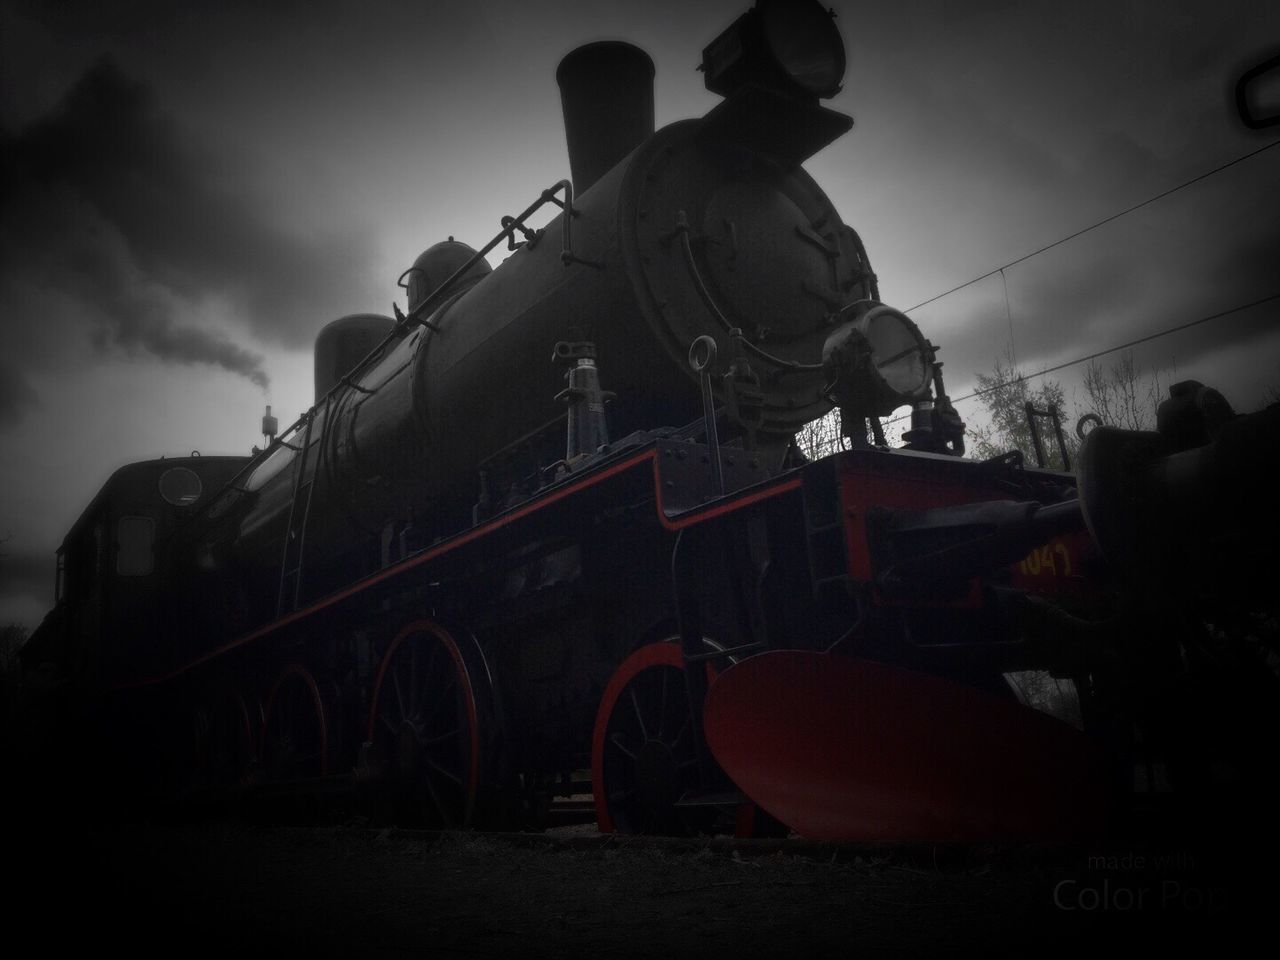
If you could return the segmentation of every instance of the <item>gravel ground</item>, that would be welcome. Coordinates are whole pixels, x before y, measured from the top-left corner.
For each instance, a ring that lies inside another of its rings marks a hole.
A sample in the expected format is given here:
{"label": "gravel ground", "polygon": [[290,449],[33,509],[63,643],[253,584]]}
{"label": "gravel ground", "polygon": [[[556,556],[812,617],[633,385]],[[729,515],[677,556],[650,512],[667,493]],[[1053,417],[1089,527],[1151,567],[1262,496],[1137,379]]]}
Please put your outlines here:
{"label": "gravel ground", "polygon": [[1236,849],[1237,856],[1212,843],[1121,845],[1089,851],[1058,848],[839,849],[794,843],[664,842],[603,838],[587,827],[538,835],[435,834],[359,827],[273,827],[232,820],[173,825],[119,824],[72,828],[10,829],[6,849],[17,888],[7,899],[11,943],[17,931],[60,955],[93,947],[136,956],[285,951],[292,955],[395,957],[576,957],[939,955],[965,946],[996,956],[1050,955],[1102,947],[1180,952],[1199,939],[1230,956],[1242,952],[1250,929],[1264,923],[1275,902],[1261,851]]}

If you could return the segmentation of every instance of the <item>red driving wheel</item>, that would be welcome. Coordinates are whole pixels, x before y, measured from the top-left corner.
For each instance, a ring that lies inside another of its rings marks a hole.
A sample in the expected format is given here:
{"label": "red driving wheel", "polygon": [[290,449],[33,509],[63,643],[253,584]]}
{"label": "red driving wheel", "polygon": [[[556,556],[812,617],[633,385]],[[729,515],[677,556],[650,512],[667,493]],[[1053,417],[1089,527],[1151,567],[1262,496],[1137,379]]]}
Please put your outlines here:
{"label": "red driving wheel", "polygon": [[679,643],[663,642],[642,646],[625,659],[610,679],[598,708],[592,740],[592,781],[597,822],[601,832],[687,834],[705,830],[711,812],[706,808],[678,808],[675,803],[687,792],[697,788],[699,771],[685,678],[685,665]]}
{"label": "red driving wheel", "polygon": [[313,675],[301,664],[289,664],[283,671],[270,692],[264,711],[262,746],[263,760],[269,779],[276,781],[299,780],[325,776],[327,772],[328,739],[325,712],[319,688]]}
{"label": "red driving wheel", "polygon": [[393,639],[383,659],[376,678],[367,738],[372,745],[376,766],[393,793],[397,815],[446,827],[469,826],[475,813],[481,778],[481,714],[476,701],[480,683],[487,691],[487,676],[475,675],[485,667],[478,647],[470,637],[459,638],[431,620],[408,623]]}

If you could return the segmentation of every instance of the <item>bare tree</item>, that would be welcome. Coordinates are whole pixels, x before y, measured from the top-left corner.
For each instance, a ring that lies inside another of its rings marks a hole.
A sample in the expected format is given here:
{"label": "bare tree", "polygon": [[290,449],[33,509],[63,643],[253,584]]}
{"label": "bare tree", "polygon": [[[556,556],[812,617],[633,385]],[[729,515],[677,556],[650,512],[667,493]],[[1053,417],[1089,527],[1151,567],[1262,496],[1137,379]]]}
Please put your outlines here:
{"label": "bare tree", "polygon": [[[1038,410],[1056,406],[1063,422],[1067,453],[1074,464],[1079,444],[1072,426],[1082,413],[1096,413],[1105,424],[1132,430],[1154,429],[1157,408],[1162,397],[1163,385],[1158,371],[1146,371],[1137,364],[1131,352],[1124,352],[1109,367],[1094,361],[1087,368],[1084,378],[1086,401],[1084,408],[1074,403],[1067,405],[1061,383],[1046,379],[1034,390],[1009,353],[997,359],[992,372],[977,376],[988,418],[988,425],[971,430],[973,456],[982,460],[1018,448],[1028,458],[1033,457],[1033,446],[1025,408],[1029,400]],[[1060,463],[1060,453],[1052,429],[1041,430],[1048,463]]]}
{"label": "bare tree", "polygon": [[1124,351],[1115,362],[1106,368],[1096,361],[1091,362],[1085,374],[1084,383],[1091,411],[1099,416],[1105,424],[1132,430],[1148,430],[1154,428],[1156,411],[1162,397],[1162,387],[1158,372],[1154,371],[1147,376],[1135,362],[1132,351]]}
{"label": "bare tree", "polygon": [[[1105,424],[1132,430],[1152,430],[1164,387],[1158,371],[1145,371],[1128,351],[1107,367],[1094,360],[1085,371],[1084,384],[1087,399],[1084,406],[1067,402],[1062,384],[1047,378],[1035,386],[1016,364],[1011,352],[1005,351],[989,373],[977,375],[981,398],[989,423],[969,430],[971,457],[985,459],[1019,449],[1029,461],[1034,461],[1034,447],[1025,409],[1028,402],[1043,411],[1056,406],[1062,422],[1068,457],[1074,463],[1080,446],[1072,426],[1082,413],[1095,412]],[[848,447],[848,440],[842,435],[838,409],[804,426],[795,437],[805,455],[815,459]],[[1045,424],[1040,432],[1047,464],[1061,464],[1061,454],[1054,431]],[[1280,387],[1272,387],[1267,402],[1280,401]]]}
{"label": "bare tree", "polygon": [[[976,459],[986,459],[1018,449],[1029,461],[1034,462],[1034,447],[1026,412],[1026,403],[1030,402],[1038,409],[1057,408],[1064,421],[1069,419],[1063,388],[1056,380],[1044,380],[1033,390],[1029,380],[1016,365],[1010,351],[998,358],[991,373],[978,375],[980,398],[988,414],[989,423],[985,426],[970,429],[970,450]],[[1041,431],[1047,464],[1060,463],[1062,456],[1052,429]],[[1074,463],[1078,442],[1070,430],[1064,430],[1068,455]]]}
{"label": "bare tree", "polygon": [[837,408],[826,415],[803,426],[796,434],[796,442],[802,452],[811,459],[817,459],[848,448],[848,444],[842,433],[842,426],[839,412]]}

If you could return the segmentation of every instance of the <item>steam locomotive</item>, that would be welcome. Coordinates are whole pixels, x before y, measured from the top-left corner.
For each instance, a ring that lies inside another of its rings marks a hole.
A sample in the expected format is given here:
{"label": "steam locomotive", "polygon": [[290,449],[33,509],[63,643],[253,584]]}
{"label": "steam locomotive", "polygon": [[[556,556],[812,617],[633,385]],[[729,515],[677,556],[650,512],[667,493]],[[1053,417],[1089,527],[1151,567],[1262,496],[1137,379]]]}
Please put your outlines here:
{"label": "steam locomotive", "polygon": [[[24,649],[31,769],[127,785],[130,795],[354,790],[417,819],[448,826],[546,823],[567,797],[588,795],[602,831],[786,831],[833,840],[940,840],[1075,836],[1102,829],[1140,770],[1148,783],[1204,784],[1238,733],[1239,677],[1274,683],[1264,659],[1275,630],[1255,601],[1275,562],[1254,546],[1277,520],[1245,505],[1271,502],[1247,466],[1278,434],[1276,410],[1238,417],[1215,390],[1183,383],[1162,409],[1159,433],[1092,430],[1074,475],[1010,457],[964,460],[964,426],[946,394],[937,349],[907,315],[882,303],[865,246],[800,164],[853,126],[820,102],[840,90],[846,55],[831,15],[814,2],[759,0],[703,51],[705,84],[724,99],[704,116],[653,130],[652,60],[628,43],[598,42],[572,51],[558,68],[573,179],[550,186],[479,252],[451,238],[428,248],[404,275],[407,310],[338,319],[318,334],[314,406],[283,433],[266,417],[269,446],[251,457],[192,457],[135,463],[116,471],[69,532],[58,554],[58,603]],[[1074,725],[1027,704],[1009,680],[1030,670],[1072,681],[1080,707]],[[795,431],[837,407],[847,449],[812,461],[796,446]],[[912,419],[901,449],[888,448],[881,420],[906,406]],[[542,230],[528,223],[547,204],[560,211]],[[512,254],[495,269],[484,258],[504,241]]]}

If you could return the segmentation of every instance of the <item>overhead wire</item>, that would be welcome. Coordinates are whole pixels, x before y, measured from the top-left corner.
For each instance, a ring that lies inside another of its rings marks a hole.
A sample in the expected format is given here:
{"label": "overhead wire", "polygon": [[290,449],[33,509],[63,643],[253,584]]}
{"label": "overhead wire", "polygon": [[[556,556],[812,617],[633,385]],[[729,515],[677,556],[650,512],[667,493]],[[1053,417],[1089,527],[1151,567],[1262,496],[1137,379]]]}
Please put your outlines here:
{"label": "overhead wire", "polygon": [[1009,345],[1010,359],[1016,368],[1016,362],[1017,364],[1014,332],[1014,328],[1009,297],[1007,279],[1004,268],[999,271],[1002,281],[1004,297],[1006,309],[1006,316],[1009,328]]}
{"label": "overhead wire", "polygon": [[1194,177],[1057,240],[934,296],[903,311],[909,313],[983,280],[1100,227],[1216,174],[1280,144],[1280,140],[1275,140]]}
{"label": "overhead wire", "polygon": [[[1274,140],[1096,222],[938,294],[903,311],[909,313],[983,280],[999,274],[1003,282],[1006,311],[1006,318],[1010,328],[1010,351],[1014,346],[1013,325],[1005,270],[1164,198],[1274,147],[1280,145],[1280,140]],[[1147,342],[1212,320],[1248,309],[1280,298],[1279,293],[1181,324],[1084,356],[969,393],[951,401],[957,403],[977,398],[1000,389]],[[885,426],[909,418],[909,413],[884,421]]]}
{"label": "overhead wire", "polygon": [[[964,402],[1031,379],[1051,373],[1119,351],[1235,313],[1250,309],[1275,300],[1280,300],[1280,292],[1190,321],[1172,326],[1120,344],[1030,373],[1020,375],[1007,381],[977,390],[952,400],[952,404]],[[885,425],[909,418],[909,413],[884,421]]]}

